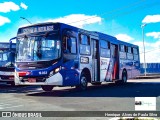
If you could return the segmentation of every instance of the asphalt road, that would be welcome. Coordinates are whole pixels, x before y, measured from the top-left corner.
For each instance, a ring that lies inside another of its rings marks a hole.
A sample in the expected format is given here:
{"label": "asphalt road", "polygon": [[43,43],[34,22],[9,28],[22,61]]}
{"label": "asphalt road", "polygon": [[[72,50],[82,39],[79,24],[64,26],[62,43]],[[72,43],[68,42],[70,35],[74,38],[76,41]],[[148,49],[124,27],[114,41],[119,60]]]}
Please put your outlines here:
{"label": "asphalt road", "polygon": [[104,84],[100,86],[89,86],[87,90],[88,91],[79,91],[74,88],[68,87],[55,87],[52,92],[45,92],[38,86],[24,86],[12,87],[8,85],[0,85],[0,111],[134,111],[135,109],[135,97],[156,97],[156,110],[160,111],[160,79],[138,79],[136,80],[129,80],[127,84],[123,85],[117,85],[113,83],[105,84]]}

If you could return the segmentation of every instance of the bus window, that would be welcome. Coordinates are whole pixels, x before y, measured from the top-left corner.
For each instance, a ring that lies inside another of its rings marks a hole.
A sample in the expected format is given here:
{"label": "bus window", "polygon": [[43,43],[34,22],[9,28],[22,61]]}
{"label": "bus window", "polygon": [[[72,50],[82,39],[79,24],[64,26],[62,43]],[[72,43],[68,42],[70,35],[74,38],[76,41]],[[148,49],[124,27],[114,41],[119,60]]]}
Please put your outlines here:
{"label": "bus window", "polygon": [[132,53],[131,47],[128,47],[128,53]]}
{"label": "bus window", "polygon": [[79,36],[80,48],[80,54],[89,55],[90,55],[90,50],[91,52],[90,47],[90,40],[89,36],[80,34]]}
{"label": "bus window", "polygon": [[77,53],[77,49],[76,38],[72,37],[66,37],[66,35],[63,39],[63,45],[64,53],[68,53],[75,54]]}
{"label": "bus window", "polygon": [[120,47],[119,47],[121,52],[124,52],[125,50],[125,46],[124,45],[120,45]]}
{"label": "bus window", "polygon": [[101,47],[101,57],[110,57],[110,53],[109,46],[110,45],[108,41],[102,40],[100,41]]}
{"label": "bus window", "polygon": [[88,36],[82,34],[81,33],[79,37],[80,43],[81,44],[86,45],[90,45],[90,41]]}
{"label": "bus window", "polygon": [[138,52],[137,48],[133,48],[133,52],[134,54],[138,54]]}
{"label": "bus window", "polygon": [[133,48],[134,60],[138,60],[139,58],[138,53],[138,49],[137,48]]}
{"label": "bus window", "polygon": [[7,61],[7,54],[3,54],[3,61]]}

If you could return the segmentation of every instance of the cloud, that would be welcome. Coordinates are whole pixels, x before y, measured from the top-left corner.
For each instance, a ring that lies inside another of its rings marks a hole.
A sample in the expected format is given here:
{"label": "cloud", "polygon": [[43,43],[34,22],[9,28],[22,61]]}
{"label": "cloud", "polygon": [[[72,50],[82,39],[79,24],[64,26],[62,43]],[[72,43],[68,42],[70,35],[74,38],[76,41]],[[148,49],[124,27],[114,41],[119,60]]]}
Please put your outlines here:
{"label": "cloud", "polygon": [[159,39],[160,37],[160,32],[149,32],[151,33],[146,33],[146,36],[150,36],[154,38],[155,39]]}
{"label": "cloud", "polygon": [[131,37],[126,34],[117,34],[115,37],[120,40],[122,40],[126,42],[128,42],[133,40],[135,39]]}
{"label": "cloud", "polygon": [[160,22],[160,15],[147,15],[142,21],[142,23],[155,23]]}
{"label": "cloud", "polygon": [[18,5],[12,2],[3,2],[5,3],[0,3],[0,12],[2,12],[6,13],[12,11],[18,11],[20,8]]}
{"label": "cloud", "polygon": [[83,28],[84,26],[84,25],[96,23],[101,23],[102,19],[102,18],[96,15],[91,15],[93,16],[82,14],[72,14],[70,15],[54,19],[50,19],[45,22],[60,22],[72,25],[78,27]]}
{"label": "cloud", "polygon": [[27,5],[21,2],[20,6],[24,9],[26,10],[28,7]]}
{"label": "cloud", "polygon": [[11,21],[6,17],[0,16],[0,26],[4,25],[6,23],[10,23]]}

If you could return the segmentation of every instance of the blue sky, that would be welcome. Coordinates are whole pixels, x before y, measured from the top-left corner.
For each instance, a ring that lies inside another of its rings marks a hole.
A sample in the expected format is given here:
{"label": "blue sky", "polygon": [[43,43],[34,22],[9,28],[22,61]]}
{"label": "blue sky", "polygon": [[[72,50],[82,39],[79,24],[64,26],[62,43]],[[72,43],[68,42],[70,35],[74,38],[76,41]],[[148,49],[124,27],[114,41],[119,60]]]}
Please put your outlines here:
{"label": "blue sky", "polygon": [[11,38],[15,36],[19,27],[29,25],[29,24],[26,20],[20,19],[21,16],[27,18],[30,22],[35,23],[51,21],[56,23],[57,21],[66,23],[88,30],[97,31],[105,33],[116,37],[121,40],[129,42],[134,44],[139,45],[140,48],[141,62],[143,62],[143,53],[142,32],[141,25],[146,23],[147,24],[144,29],[145,37],[146,54],[146,58],[147,62],[160,62],[159,51],[160,53],[160,9],[159,11],[160,4],[160,0],[100,0],[78,0],[80,1],[74,0],[8,0],[10,1],[4,0],[0,0],[0,41],[7,41]]}

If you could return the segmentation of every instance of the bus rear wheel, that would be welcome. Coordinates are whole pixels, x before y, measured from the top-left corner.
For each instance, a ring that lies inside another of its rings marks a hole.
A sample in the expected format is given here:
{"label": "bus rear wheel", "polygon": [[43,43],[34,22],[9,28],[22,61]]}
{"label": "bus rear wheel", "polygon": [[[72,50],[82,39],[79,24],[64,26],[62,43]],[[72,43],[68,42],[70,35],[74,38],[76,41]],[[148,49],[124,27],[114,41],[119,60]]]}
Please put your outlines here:
{"label": "bus rear wheel", "polygon": [[125,69],[122,74],[122,81],[123,83],[127,83],[127,71]]}
{"label": "bus rear wheel", "polygon": [[53,90],[52,89],[55,87],[51,85],[42,85],[41,87],[44,91],[48,92]]}
{"label": "bus rear wheel", "polygon": [[80,84],[77,86],[76,87],[77,89],[82,90],[83,90],[83,91],[87,89],[88,81],[87,75],[83,73],[82,74],[80,78]]}
{"label": "bus rear wheel", "polygon": [[127,71],[125,69],[122,73],[122,79],[120,80],[115,81],[116,84],[123,84],[127,83]]}

